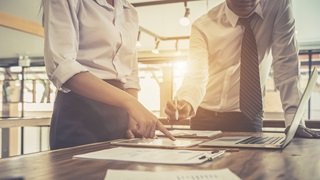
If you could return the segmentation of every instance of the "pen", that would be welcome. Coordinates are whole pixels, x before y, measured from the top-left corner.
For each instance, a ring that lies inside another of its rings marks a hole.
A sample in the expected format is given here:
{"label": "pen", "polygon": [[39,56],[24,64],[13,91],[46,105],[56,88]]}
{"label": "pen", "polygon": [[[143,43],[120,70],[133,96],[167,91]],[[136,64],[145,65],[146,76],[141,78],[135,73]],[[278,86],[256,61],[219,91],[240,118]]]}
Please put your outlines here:
{"label": "pen", "polygon": [[178,98],[175,98],[174,101],[176,109],[175,114],[175,120],[178,120],[179,116],[178,107]]}
{"label": "pen", "polygon": [[239,152],[239,149],[237,148],[209,148],[193,147],[189,147],[185,148],[175,148],[178,149],[183,150],[187,150],[202,151],[212,151],[223,150],[227,152]]}
{"label": "pen", "polygon": [[215,154],[208,157],[205,155],[200,156],[198,159],[200,160],[207,159],[207,161],[211,161],[215,158],[222,155],[222,153],[223,155],[225,151],[221,151],[215,150],[217,151],[212,151],[211,154]]}

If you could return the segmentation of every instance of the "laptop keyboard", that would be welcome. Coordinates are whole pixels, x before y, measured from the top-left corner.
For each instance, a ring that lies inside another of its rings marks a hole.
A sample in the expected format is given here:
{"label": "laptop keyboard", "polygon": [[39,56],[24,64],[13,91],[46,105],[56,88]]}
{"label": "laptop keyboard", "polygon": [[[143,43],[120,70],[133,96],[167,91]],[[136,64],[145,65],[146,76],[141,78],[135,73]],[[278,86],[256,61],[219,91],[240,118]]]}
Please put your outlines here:
{"label": "laptop keyboard", "polygon": [[235,144],[276,144],[278,141],[283,140],[283,137],[261,137],[254,136],[250,137],[241,141],[240,141]]}

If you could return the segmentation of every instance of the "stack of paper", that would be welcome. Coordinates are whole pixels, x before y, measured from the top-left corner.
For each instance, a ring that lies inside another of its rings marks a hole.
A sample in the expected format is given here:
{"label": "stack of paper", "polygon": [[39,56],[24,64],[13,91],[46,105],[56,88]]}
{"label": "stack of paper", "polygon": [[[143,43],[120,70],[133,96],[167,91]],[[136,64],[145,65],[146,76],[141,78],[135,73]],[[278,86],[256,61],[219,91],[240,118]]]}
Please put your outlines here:
{"label": "stack of paper", "polygon": [[135,162],[148,163],[169,164],[199,164],[208,161],[210,161],[219,156],[223,155],[225,151],[200,151],[180,150],[166,149],[144,148],[133,148],[120,147],[98,151],[74,156],[74,158],[96,159],[103,160],[111,160],[122,161]]}
{"label": "stack of paper", "polygon": [[178,180],[240,180],[240,178],[228,169],[214,170],[199,170],[177,171],[155,172],[141,171],[119,170],[114,170],[110,169],[109,171],[108,169],[106,176],[105,175],[105,180],[144,180]]}

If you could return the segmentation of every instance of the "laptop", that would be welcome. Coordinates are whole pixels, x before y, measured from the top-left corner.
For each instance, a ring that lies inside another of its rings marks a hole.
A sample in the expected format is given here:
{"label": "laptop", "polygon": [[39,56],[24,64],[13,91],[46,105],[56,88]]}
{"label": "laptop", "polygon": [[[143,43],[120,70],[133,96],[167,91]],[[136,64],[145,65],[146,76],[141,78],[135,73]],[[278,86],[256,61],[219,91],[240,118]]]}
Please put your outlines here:
{"label": "laptop", "polygon": [[301,120],[303,117],[306,105],[310,98],[312,90],[316,83],[318,76],[318,72],[315,66],[309,80],[305,90],[301,98],[287,134],[283,133],[268,133],[267,135],[255,136],[226,136],[219,138],[207,141],[203,143],[199,144],[199,146],[216,147],[239,147],[258,148],[262,148],[281,149],[285,148],[293,138],[296,132]]}

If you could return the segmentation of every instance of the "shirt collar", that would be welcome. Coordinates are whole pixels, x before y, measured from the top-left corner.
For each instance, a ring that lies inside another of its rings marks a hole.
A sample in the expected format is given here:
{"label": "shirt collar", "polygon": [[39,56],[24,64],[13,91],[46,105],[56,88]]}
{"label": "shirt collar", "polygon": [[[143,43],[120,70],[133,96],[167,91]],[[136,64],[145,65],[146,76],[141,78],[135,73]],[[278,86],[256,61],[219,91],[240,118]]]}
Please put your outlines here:
{"label": "shirt collar", "polygon": [[[107,2],[106,0],[93,0],[95,1],[100,5],[108,8],[109,9],[113,9],[115,8],[108,3]],[[116,3],[120,3],[122,4],[124,8],[130,8],[129,2],[126,0],[114,0],[118,2],[114,2]]]}
{"label": "shirt collar", "polygon": [[126,0],[122,0],[123,5],[125,8],[129,8],[130,6],[128,1]]}
{"label": "shirt collar", "polygon": [[[235,27],[237,24],[239,17],[239,16],[234,13],[227,5],[225,2],[225,13],[226,17],[229,21],[232,26]],[[253,12],[248,15],[249,16],[253,14],[254,13],[258,14],[263,20],[262,6],[261,8],[260,0]]]}

